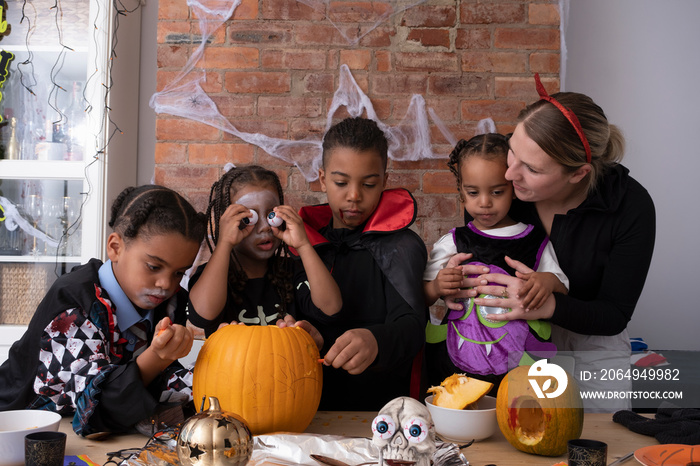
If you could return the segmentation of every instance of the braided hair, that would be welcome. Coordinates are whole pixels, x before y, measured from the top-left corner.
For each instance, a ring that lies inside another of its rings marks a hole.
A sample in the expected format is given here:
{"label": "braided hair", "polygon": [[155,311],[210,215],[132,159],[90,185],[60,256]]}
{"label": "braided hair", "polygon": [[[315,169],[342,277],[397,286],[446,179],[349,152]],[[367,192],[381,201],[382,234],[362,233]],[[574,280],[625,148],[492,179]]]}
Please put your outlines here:
{"label": "braided hair", "polygon": [[182,234],[186,239],[201,243],[206,233],[206,223],[204,214],[197,212],[188,201],[179,194],[171,189],[156,185],[145,185],[143,186],[126,188],[117,197],[112,205],[109,226],[123,238],[125,242],[140,236],[150,236],[175,232]]}
{"label": "braided hair", "polygon": [[447,165],[451,172],[455,175],[457,183],[457,188],[461,195],[461,164],[467,159],[472,156],[478,156],[486,160],[495,160],[502,161],[507,167],[507,155],[509,148],[508,137],[497,133],[487,133],[474,136],[467,141],[463,139],[459,140],[449,157]]}
{"label": "braided hair", "polygon": [[386,169],[388,153],[388,142],[386,136],[374,120],[360,117],[351,117],[343,120],[331,127],[324,136],[322,146],[323,150],[322,161],[324,168],[326,164],[328,154],[334,149],[338,147],[350,148],[361,152],[371,150],[376,150],[381,158],[383,168]]}
{"label": "braided hair", "polygon": [[[239,190],[246,186],[253,185],[261,187],[269,187],[276,191],[281,204],[284,204],[284,195],[280,180],[276,173],[257,165],[250,165],[232,168],[213,184],[210,192],[209,201],[206,213],[208,234],[206,241],[210,251],[212,253],[220,235],[220,219],[225,211],[231,204],[231,200]],[[281,317],[285,314],[289,304],[293,302],[292,262],[287,245],[282,241],[280,246],[275,250],[274,254],[268,261],[266,276],[282,299]],[[241,294],[244,289],[248,279],[247,275],[240,264],[234,248],[232,252],[232,260],[229,261],[228,282],[231,286],[231,297],[236,304],[242,304]]]}

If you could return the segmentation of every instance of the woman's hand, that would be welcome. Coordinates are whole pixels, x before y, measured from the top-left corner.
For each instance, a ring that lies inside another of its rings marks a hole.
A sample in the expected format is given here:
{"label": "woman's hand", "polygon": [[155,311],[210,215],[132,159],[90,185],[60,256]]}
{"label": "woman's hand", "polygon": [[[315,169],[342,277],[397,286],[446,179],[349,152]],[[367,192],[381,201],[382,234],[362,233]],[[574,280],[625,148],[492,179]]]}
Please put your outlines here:
{"label": "woman's hand", "polygon": [[[491,273],[479,276],[480,285],[476,287],[476,293],[497,296],[499,298],[475,298],[474,303],[481,306],[504,307],[510,308],[511,312],[503,314],[489,314],[485,318],[498,321],[521,319],[532,320],[549,318],[553,315],[555,304],[554,296],[550,293],[548,297],[544,300],[544,304],[535,310],[528,310],[525,306],[523,293],[524,281],[520,278],[504,274]],[[506,257],[506,262],[518,272],[529,275],[533,270],[518,261]],[[488,285],[494,283],[497,285]]]}

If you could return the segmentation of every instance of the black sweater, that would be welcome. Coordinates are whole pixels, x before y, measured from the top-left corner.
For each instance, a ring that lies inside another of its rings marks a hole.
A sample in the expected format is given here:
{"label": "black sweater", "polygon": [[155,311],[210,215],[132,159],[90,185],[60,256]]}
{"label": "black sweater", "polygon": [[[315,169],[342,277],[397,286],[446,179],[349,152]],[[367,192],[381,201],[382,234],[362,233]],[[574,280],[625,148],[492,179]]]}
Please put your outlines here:
{"label": "black sweater", "polygon": [[[616,335],[623,331],[631,318],[640,295],[650,266],[655,240],[655,210],[653,202],[645,188],[629,176],[629,170],[621,165],[617,165],[608,172],[599,183],[596,191],[588,196],[582,204],[565,215],[555,215],[550,235],[560,266],[570,280],[569,295],[555,293],[556,307],[551,322],[571,331],[589,335]],[[513,218],[526,223],[541,224],[534,204],[515,200],[511,211]]]}

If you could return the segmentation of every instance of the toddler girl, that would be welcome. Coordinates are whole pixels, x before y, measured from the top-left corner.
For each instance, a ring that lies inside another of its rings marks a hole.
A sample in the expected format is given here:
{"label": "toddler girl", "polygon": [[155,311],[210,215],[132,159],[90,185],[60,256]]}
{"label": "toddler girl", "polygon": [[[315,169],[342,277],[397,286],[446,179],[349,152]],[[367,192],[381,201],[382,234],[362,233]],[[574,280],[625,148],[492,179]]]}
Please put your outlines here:
{"label": "toddler girl", "polygon": [[[493,273],[515,274],[514,265],[518,261],[537,271],[526,275],[528,285],[519,292],[525,297],[525,307],[537,309],[552,291],[567,293],[568,280],[559,267],[555,254],[544,230],[513,221],[508,214],[514,195],[511,183],[506,180],[508,141],[504,135],[490,133],[476,136],[468,141],[460,140],[451,154],[448,166],[456,177],[460,199],[467,213],[472,219],[466,226],[456,228],[435,242],[424,275],[424,287],[427,305],[433,305],[438,298],[454,296],[461,290],[465,274],[461,265],[467,264],[484,266]],[[522,322],[513,326],[504,322],[491,322],[485,315],[509,312],[504,308],[475,306],[471,299],[457,301],[446,317],[447,325],[440,325],[443,319],[433,314],[427,331],[429,376],[429,383],[435,385],[454,372],[463,372],[494,382],[520,361],[524,350],[540,351],[555,349],[550,345],[540,343],[550,338],[549,323],[531,320],[530,328]]]}

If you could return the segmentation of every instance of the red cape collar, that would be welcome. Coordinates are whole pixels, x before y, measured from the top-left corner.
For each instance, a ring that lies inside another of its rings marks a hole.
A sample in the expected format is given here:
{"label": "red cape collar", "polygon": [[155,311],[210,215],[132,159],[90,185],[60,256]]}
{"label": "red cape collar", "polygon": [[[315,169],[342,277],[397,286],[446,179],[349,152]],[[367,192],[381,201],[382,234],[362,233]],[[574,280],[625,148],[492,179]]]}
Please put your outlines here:
{"label": "red cape collar", "polygon": [[[373,232],[381,233],[398,231],[407,228],[415,221],[416,213],[416,202],[410,192],[403,188],[385,189],[376,208],[366,223],[362,233]],[[328,204],[302,207],[299,212],[304,222],[307,235],[312,245],[328,242],[318,231],[322,228],[328,226],[332,218],[332,212]]]}

